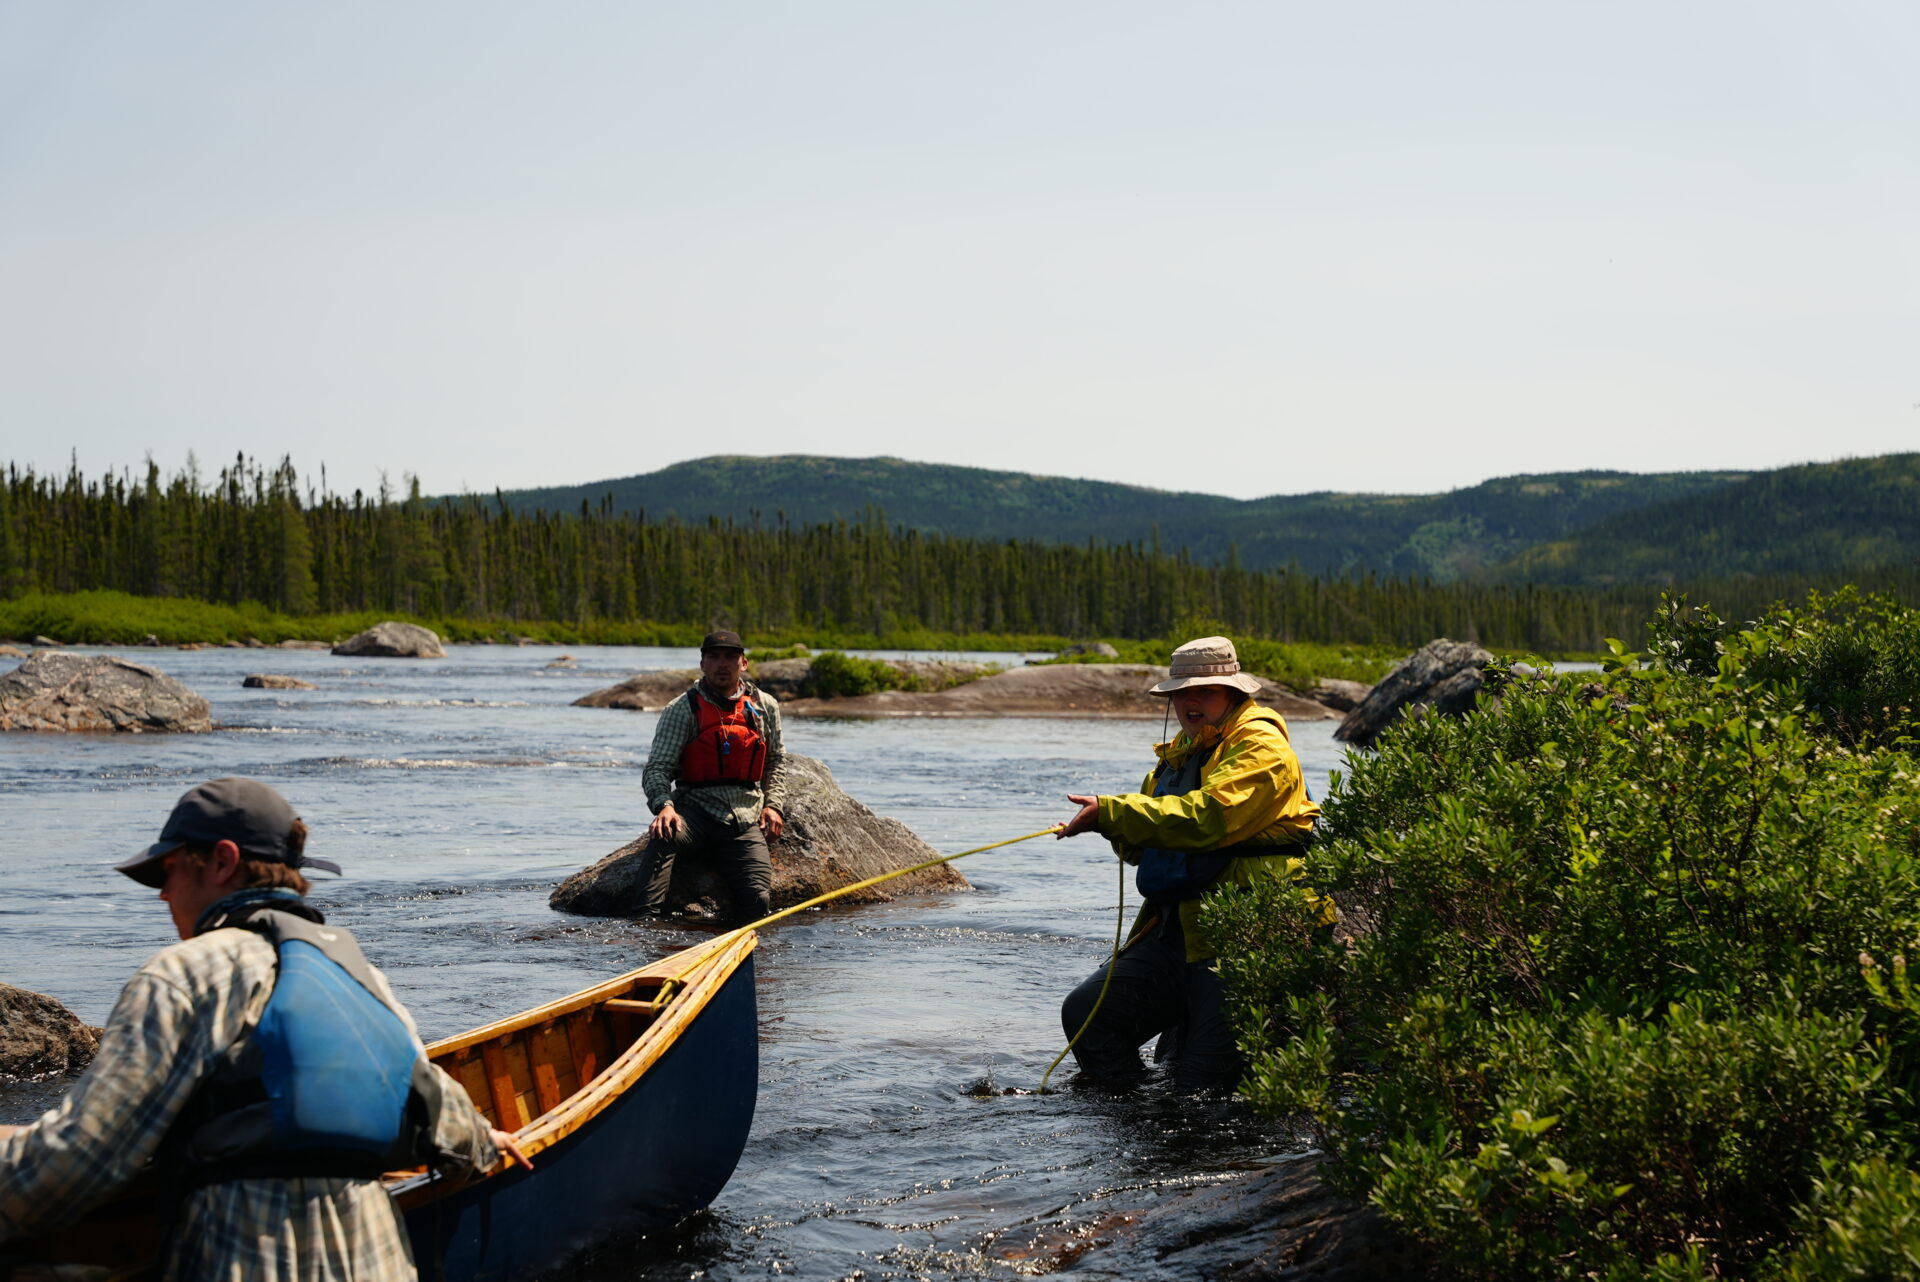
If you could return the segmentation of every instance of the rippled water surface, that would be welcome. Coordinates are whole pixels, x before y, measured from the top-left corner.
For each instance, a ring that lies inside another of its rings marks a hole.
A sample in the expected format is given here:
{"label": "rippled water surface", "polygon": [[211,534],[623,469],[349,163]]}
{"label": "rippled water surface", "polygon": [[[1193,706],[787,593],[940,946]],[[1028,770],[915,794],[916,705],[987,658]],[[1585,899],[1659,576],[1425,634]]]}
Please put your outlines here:
{"label": "rippled water surface", "polygon": [[[573,647],[578,664],[552,669],[559,648],[456,647],[442,661],[356,660],[302,651],[128,651],[178,677],[212,701],[217,732],[199,736],[0,735],[0,979],[59,997],[91,1022],[103,1021],[125,977],[172,936],[164,905],[105,866],[152,840],[177,794],[203,778],[234,772],[273,781],[313,827],[311,852],[344,864],[348,878],[323,883],[314,900],[355,931],[433,1039],[565,994],[688,942],[675,930],[553,914],[545,903],[552,883],[634,837],[647,820],[640,780],[655,715],[569,707],[570,700],[643,669],[692,667],[692,651]],[[1227,1102],[1194,1102],[1151,1088],[1127,1099],[1069,1090],[1046,1095],[995,1093],[1034,1086],[1060,1046],[1059,998],[1104,961],[1113,936],[1117,870],[1103,842],[1041,839],[961,861],[975,891],[802,916],[772,929],[759,950],[762,1082],[754,1129],[738,1171],[713,1208],[665,1239],[608,1244],[572,1274],[596,1279],[741,1278],[995,1278],[1049,1271],[1073,1259],[1109,1216],[1106,1201],[1203,1184],[1292,1148],[1291,1138]],[[1066,816],[1065,793],[1137,787],[1158,722],[1060,720],[788,721],[789,747],[825,760],[848,792],[948,852],[1042,828]],[[1341,757],[1327,721],[1295,725],[1294,738],[1317,796]],[[1175,1277],[1153,1261],[1094,1251],[1079,1263],[1082,1276]],[[310,693],[242,689],[245,673],[282,672],[317,684]]]}

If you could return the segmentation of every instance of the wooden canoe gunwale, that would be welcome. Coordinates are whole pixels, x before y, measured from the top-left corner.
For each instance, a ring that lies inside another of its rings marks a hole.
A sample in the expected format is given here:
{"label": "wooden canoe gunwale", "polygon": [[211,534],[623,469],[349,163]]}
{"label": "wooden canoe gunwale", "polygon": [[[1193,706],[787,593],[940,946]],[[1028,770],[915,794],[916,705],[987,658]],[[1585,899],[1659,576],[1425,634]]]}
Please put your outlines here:
{"label": "wooden canoe gunwale", "polygon": [[[739,930],[549,1003],[426,1046],[428,1057],[435,1062],[479,1051],[485,1044],[537,1029],[626,994],[637,986],[653,981],[663,989],[671,988],[657,1017],[599,1073],[552,1109],[540,1113],[513,1133],[531,1158],[585,1126],[636,1082],[668,1050],[758,944],[756,933]],[[432,1201],[451,1187],[468,1187],[511,1170],[504,1162],[473,1180],[453,1185],[422,1172],[389,1177],[386,1186],[404,1210]]]}

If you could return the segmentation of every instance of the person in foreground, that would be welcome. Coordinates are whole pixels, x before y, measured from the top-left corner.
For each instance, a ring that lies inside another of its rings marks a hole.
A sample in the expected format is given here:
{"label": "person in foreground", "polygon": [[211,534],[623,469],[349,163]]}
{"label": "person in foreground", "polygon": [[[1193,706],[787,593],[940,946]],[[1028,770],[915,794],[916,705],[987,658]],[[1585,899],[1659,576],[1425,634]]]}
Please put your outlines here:
{"label": "person in foreground", "polygon": [[[1056,831],[1059,839],[1091,831],[1109,838],[1118,857],[1137,867],[1136,884],[1145,901],[1116,960],[1104,1000],[1073,1049],[1083,1077],[1097,1084],[1125,1087],[1144,1075],[1140,1047],[1160,1034],[1163,1059],[1171,1047],[1174,1082],[1180,1088],[1232,1088],[1243,1071],[1215,963],[1215,949],[1197,925],[1201,897],[1223,886],[1250,886],[1259,878],[1299,879],[1319,808],[1310,797],[1282,716],[1254,701],[1260,683],[1239,668],[1235,647],[1226,637],[1206,637],[1176,649],[1168,678],[1150,691],[1168,698],[1179,729],[1171,741],[1156,746],[1157,763],[1137,793],[1106,796],[1069,795],[1079,811]],[[1108,970],[1104,966],[1067,995],[1061,1018],[1069,1039],[1081,1031],[1099,998]],[[1336,919],[1331,900],[1320,901],[1327,926]]]}
{"label": "person in foreground", "polygon": [[153,1162],[172,1210],[162,1271],[168,1282],[275,1280],[385,1282],[416,1277],[403,1222],[377,1176],[425,1162],[453,1178],[477,1175],[506,1156],[530,1167],[513,1136],[492,1130],[458,1084],[427,1061],[411,1019],[347,933],[305,902],[307,866],[338,873],[337,865],[305,856],[306,827],[279,792],[256,781],[227,776],[190,789],[177,803],[156,842],[115,867],[161,893],[181,940],[158,953],[124,986],[91,1065],[64,1100],[35,1123],[0,1134],[0,1243],[76,1221]]}
{"label": "person in foreground", "polygon": [[784,828],[785,756],[777,702],[745,679],[745,645],[736,632],[722,630],[709,633],[702,642],[699,682],[661,711],[642,780],[652,818],[640,872],[641,894],[638,916],[660,915],[667,895],[677,852],[717,860],[729,886],[736,925],[756,921],[771,912],[772,864],[767,840],[779,838]]}

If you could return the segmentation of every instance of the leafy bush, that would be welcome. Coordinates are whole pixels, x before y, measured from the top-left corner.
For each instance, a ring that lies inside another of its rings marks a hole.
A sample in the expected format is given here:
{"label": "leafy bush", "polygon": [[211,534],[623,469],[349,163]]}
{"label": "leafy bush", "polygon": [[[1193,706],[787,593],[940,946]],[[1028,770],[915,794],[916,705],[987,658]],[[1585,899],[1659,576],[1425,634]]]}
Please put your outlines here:
{"label": "leafy bush", "polygon": [[[1821,602],[1738,629],[1676,606],[1655,622],[1648,656],[1621,654],[1596,683],[1495,668],[1500,709],[1402,722],[1333,789],[1309,876],[1348,910],[1347,942],[1331,948],[1310,938],[1300,906],[1283,894],[1221,896],[1206,906],[1248,1062],[1247,1094],[1269,1110],[1307,1117],[1334,1156],[1333,1175],[1469,1275],[1503,1277],[1816,1276],[1828,1260],[1886,1278],[1874,1245],[1920,1212],[1909,1168],[1920,1131],[1920,1000],[1906,982],[1902,951],[1920,939],[1920,781],[1906,696],[1920,617],[1887,603]],[[1849,672],[1876,691],[1866,706],[1847,694]]]}
{"label": "leafy bush", "polygon": [[913,688],[911,679],[888,662],[851,656],[839,651],[829,651],[814,657],[802,691],[805,696],[819,698],[841,698],[888,690]]}

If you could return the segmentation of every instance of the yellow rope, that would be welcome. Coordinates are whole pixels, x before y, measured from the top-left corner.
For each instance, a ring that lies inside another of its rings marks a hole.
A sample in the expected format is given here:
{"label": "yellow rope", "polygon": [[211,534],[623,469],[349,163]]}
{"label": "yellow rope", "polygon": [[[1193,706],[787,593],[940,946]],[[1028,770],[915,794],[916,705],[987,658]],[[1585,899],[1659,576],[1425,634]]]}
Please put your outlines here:
{"label": "yellow rope", "polygon": [[831,901],[856,891],[941,864],[979,853],[1022,842],[1053,833],[1055,828],[1050,828],[933,859],[844,886],[769,915],[756,921],[728,932],[719,938],[727,938],[760,928],[805,910]]}
{"label": "yellow rope", "polygon": [[1094,1021],[1108,991],[1121,947],[1124,921],[1125,890],[1127,866],[1123,861],[1117,861],[1119,869],[1119,893],[1114,944],[1105,976],[1093,1007],[1080,1027],[1048,1067],[1037,1091],[1041,1094],[1048,1093],[1048,1083],[1052,1073],[1072,1050]]}
{"label": "yellow rope", "polygon": [[[708,947],[717,946],[720,942],[760,928],[810,908],[821,905],[862,889],[975,854],[1023,842],[1054,833],[1056,827],[1045,829],[929,860],[850,884],[791,906],[716,937]],[[1121,948],[1124,923],[1126,863],[1119,862],[1119,900],[1114,943],[1105,978],[1095,1003],[1086,1020],[1048,1067],[1039,1087],[1039,1093],[1046,1093],[1051,1075],[1092,1024],[1107,993]]]}

